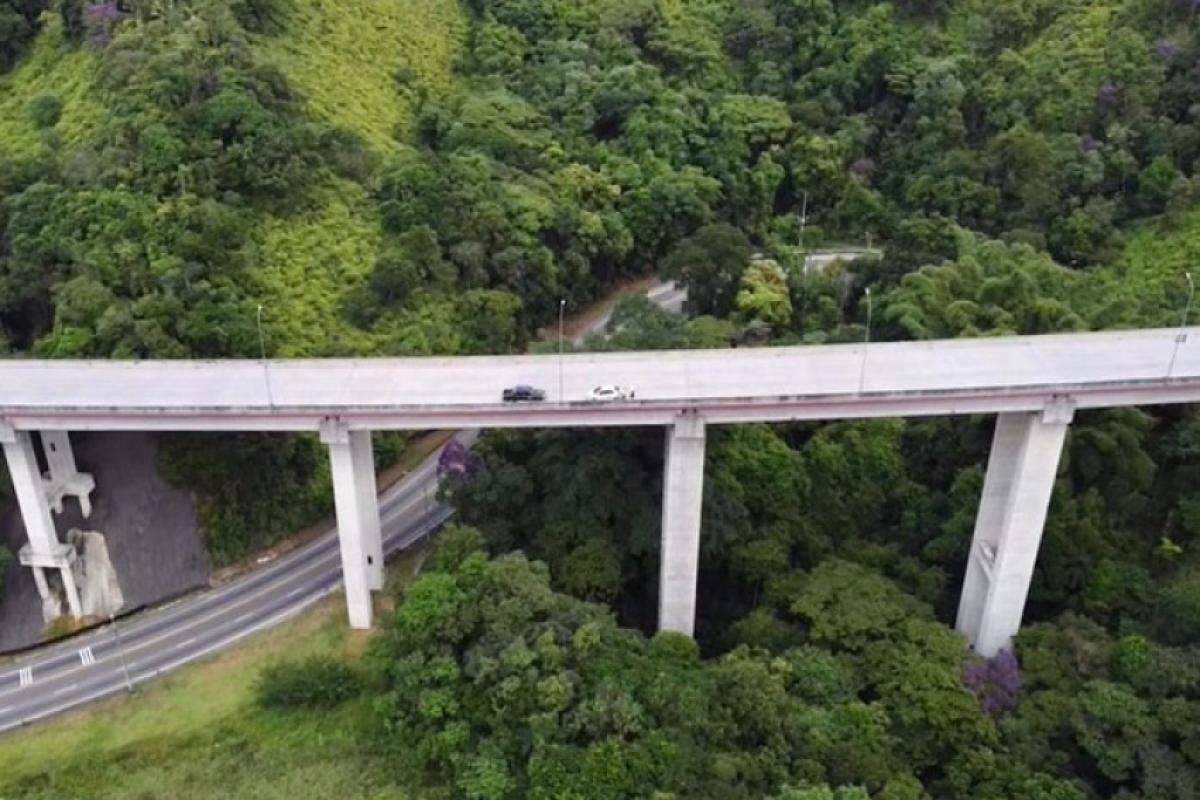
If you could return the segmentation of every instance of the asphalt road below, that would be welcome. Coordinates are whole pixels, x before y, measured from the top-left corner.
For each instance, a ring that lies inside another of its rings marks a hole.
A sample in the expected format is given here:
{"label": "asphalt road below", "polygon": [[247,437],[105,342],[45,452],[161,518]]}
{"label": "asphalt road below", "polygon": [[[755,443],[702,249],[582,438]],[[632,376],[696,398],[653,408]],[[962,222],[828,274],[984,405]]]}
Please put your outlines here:
{"label": "asphalt road below", "polygon": [[[330,530],[309,544],[223,587],[189,596],[168,605],[96,629],[60,645],[50,645],[0,670],[0,731],[6,731],[125,690],[216,651],[297,614],[340,587],[341,567],[336,530]],[[453,512],[435,501],[437,452],[379,499],[385,552],[390,555],[412,546],[440,527]]]}

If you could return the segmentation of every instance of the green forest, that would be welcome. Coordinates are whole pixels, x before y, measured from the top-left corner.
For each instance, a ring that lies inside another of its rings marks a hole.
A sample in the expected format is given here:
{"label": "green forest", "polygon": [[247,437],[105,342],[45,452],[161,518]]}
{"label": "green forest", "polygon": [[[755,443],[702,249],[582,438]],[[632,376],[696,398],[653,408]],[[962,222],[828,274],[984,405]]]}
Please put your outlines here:
{"label": "green forest", "polygon": [[[635,296],[582,349],[708,348],[926,339],[1180,325],[1190,304],[1190,271],[1200,262],[1200,2],[1192,0],[351,0],[0,0],[0,345],[8,356],[148,358],[448,354],[523,352],[556,317],[560,299],[579,310],[630,279],[656,275],[688,287],[686,314],[672,315]],[[457,462],[441,493],[458,513],[420,577],[402,591],[360,660],[285,663],[263,674],[259,697],[268,713],[340,720],[407,798],[771,798],[775,800],[1194,800],[1200,796],[1200,416],[1189,406],[1080,412],[1069,431],[1022,630],[1011,652],[979,660],[952,628],[994,421],[988,417],[712,427],[707,450],[697,641],[655,631],[663,443],[660,429],[489,433]],[[235,561],[330,509],[326,458],[314,438],[250,435],[165,440],[163,473],[195,491],[215,562]],[[876,254],[821,271],[805,268],[807,252],[868,244]],[[380,464],[394,458],[404,439],[376,436]]]}

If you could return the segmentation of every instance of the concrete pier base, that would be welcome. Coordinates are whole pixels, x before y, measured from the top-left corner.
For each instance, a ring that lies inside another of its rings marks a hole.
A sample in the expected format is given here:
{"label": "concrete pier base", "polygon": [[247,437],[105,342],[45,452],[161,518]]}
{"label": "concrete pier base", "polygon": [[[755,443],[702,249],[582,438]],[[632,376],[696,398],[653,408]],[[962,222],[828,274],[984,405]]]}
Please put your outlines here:
{"label": "concrete pier base", "polygon": [[1049,406],[1044,412],[1003,413],[998,416],[955,627],[967,637],[974,651],[988,658],[1009,646],[1020,626],[1067,429],[1074,409],[1066,403]]}
{"label": "concrete pier base", "polygon": [[321,426],[321,439],[329,448],[344,583],[351,628],[370,629],[372,622],[371,588],[382,588],[383,561],[380,540],[380,523],[369,431],[349,431],[340,420],[328,419]]}
{"label": "concrete pier base", "polygon": [[690,636],[694,634],[703,489],[703,478],[705,443],[705,421],[695,414],[681,414],[666,431],[666,453],[663,490],[658,630],[671,630]]}
{"label": "concrete pier base", "polygon": [[[30,544],[26,544],[18,553],[19,563],[32,569],[35,583],[41,598],[43,621],[49,623],[61,616],[64,612],[62,598],[65,598],[69,612],[76,618],[83,617],[83,609],[74,572],[77,556],[75,549],[69,544],[58,544],[49,550],[34,550]],[[45,572],[46,568],[56,570],[61,577],[63,592],[61,597],[50,585]]]}

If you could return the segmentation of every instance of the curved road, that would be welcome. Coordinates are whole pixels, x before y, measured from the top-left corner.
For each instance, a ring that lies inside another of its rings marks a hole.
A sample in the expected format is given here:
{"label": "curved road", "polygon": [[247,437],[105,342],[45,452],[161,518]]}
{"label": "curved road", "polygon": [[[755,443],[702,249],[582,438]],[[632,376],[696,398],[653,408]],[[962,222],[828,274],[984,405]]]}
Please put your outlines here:
{"label": "curved road", "polygon": [[[43,647],[0,668],[0,733],[81,705],[116,694],[228,646],[297,614],[341,586],[341,565],[336,529],[330,529],[317,539],[270,564],[217,589],[205,591],[95,629],[63,643]],[[380,496],[380,510],[385,556],[404,550],[431,534],[450,517],[453,511],[435,501],[437,451],[415,470]],[[647,296],[661,308],[679,311],[687,292],[664,283],[649,290]],[[455,437],[468,444],[477,436],[475,431],[462,431]],[[589,327],[589,332],[605,325],[607,313]]]}
{"label": "curved road", "polygon": [[[297,614],[341,586],[341,565],[336,530],[331,529],[314,541],[225,586],[188,597],[150,611],[96,629],[60,645],[51,645],[0,669],[0,731],[4,731],[122,691],[227,646]],[[385,553],[391,554],[404,549],[435,531],[453,512],[433,499],[436,489],[436,454],[379,498]]]}

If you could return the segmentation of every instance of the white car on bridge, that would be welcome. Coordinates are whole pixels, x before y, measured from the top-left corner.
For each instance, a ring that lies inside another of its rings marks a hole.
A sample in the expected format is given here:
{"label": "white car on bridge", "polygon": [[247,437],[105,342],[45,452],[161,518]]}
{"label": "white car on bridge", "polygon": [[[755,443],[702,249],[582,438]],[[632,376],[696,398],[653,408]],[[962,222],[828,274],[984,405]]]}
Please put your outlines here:
{"label": "white car on bridge", "polygon": [[601,385],[594,388],[587,398],[589,402],[602,403],[630,400],[635,397],[635,393],[631,388],[612,385]]}

